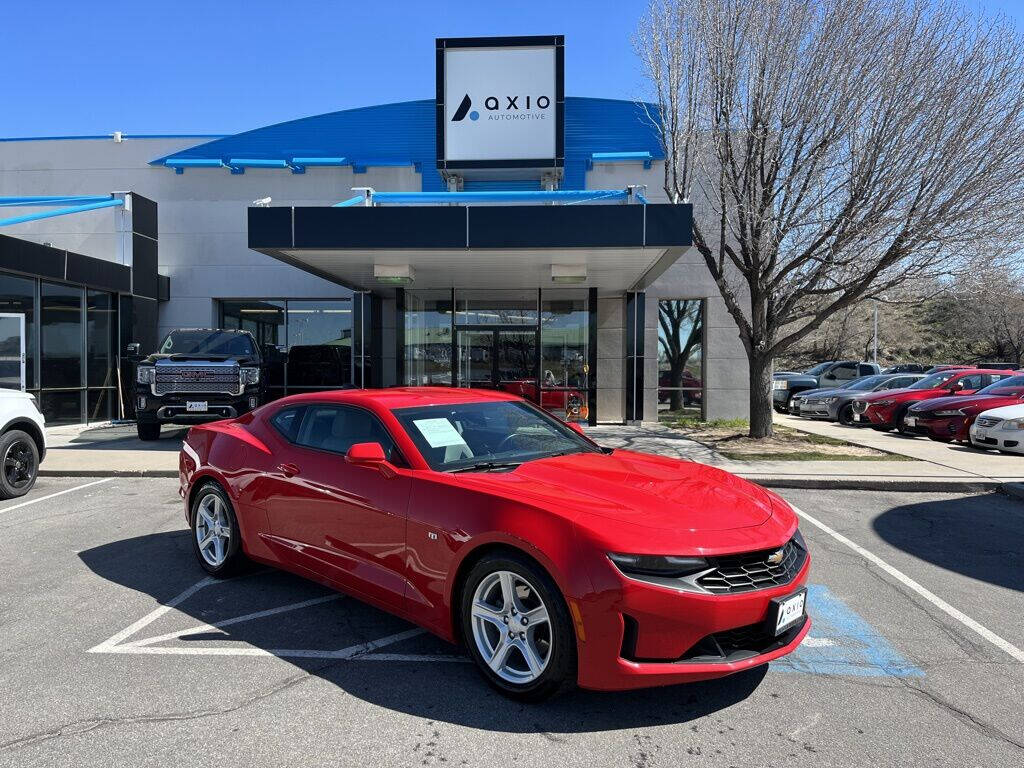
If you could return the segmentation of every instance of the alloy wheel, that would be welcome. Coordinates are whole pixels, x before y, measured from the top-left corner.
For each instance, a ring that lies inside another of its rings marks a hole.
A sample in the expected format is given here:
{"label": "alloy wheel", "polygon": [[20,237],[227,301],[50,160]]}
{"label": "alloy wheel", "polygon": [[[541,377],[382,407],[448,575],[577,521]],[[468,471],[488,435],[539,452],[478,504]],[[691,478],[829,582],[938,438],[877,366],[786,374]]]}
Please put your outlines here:
{"label": "alloy wheel", "polygon": [[22,438],[11,443],[7,450],[3,460],[3,469],[6,481],[12,489],[17,490],[24,488],[32,482],[37,464],[30,445]]}
{"label": "alloy wheel", "polygon": [[195,528],[195,534],[199,551],[206,563],[215,568],[223,564],[227,556],[231,533],[231,523],[224,503],[216,493],[209,493],[203,498],[198,507]]}
{"label": "alloy wheel", "polygon": [[492,572],[482,579],[474,592],[471,610],[473,638],[485,662],[496,675],[510,683],[522,685],[536,681],[547,667],[552,655],[552,624],[547,607],[536,588],[520,575],[510,571],[502,570]]}

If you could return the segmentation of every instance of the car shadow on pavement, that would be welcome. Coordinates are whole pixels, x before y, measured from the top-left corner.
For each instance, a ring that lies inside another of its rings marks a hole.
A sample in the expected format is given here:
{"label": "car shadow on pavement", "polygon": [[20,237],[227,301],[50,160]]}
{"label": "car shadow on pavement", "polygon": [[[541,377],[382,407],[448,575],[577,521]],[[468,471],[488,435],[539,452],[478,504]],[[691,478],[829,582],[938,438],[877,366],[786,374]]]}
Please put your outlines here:
{"label": "car shadow on pavement", "polygon": [[[767,672],[766,665],[714,681],[618,693],[600,693],[577,690],[543,703],[528,705],[510,701],[488,687],[475,668],[456,647],[425,633],[380,647],[381,659],[366,654],[350,659],[297,657],[293,650],[280,656],[301,670],[333,684],[346,693],[373,704],[420,717],[494,731],[541,734],[557,743],[563,734],[631,728],[662,724],[679,724],[713,714],[745,700],[759,687]],[[204,587],[122,643],[176,633],[194,626],[194,631],[158,643],[171,648],[217,647],[260,648],[271,652],[283,648],[330,652],[397,635],[415,629],[411,624],[323,586],[277,570],[254,567],[242,575]],[[188,531],[172,531],[116,541],[78,553],[82,561],[93,573],[110,582],[149,595],[163,606],[206,577],[195,561]],[[110,636],[135,623],[148,609],[134,615],[111,613]],[[298,603],[306,607],[235,623],[227,622],[233,618]],[[146,665],[163,656],[129,655],[121,658]],[[211,664],[210,657],[182,653],[195,664]],[[223,675],[238,675],[232,667],[220,666]]]}
{"label": "car shadow on pavement", "polygon": [[980,581],[1024,592],[1024,568],[1012,565],[1024,556],[1024,509],[1021,502],[996,493],[988,493],[969,498],[960,497],[896,506],[875,518],[872,524],[875,531],[886,542],[922,560]]}
{"label": "car shadow on pavement", "polygon": [[141,451],[178,452],[189,427],[163,429],[159,440],[151,441],[143,441],[138,438],[135,425],[126,427],[119,426],[85,430],[68,441],[56,443],[52,447],[64,450]]}

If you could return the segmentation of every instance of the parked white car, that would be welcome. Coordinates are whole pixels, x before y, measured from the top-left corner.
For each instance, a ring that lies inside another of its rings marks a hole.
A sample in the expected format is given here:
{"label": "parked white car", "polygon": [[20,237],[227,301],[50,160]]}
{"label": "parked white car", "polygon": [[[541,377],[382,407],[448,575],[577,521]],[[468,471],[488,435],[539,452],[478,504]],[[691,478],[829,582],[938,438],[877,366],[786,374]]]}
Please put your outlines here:
{"label": "parked white car", "polygon": [[0,389],[0,422],[3,426],[0,432],[0,499],[8,499],[24,495],[33,487],[38,476],[39,466],[46,452],[45,431],[45,420],[38,407],[34,395],[16,390]]}
{"label": "parked white car", "polygon": [[970,441],[976,448],[993,449],[1005,452],[1024,454],[1024,405],[1009,405],[985,411],[978,415],[970,429]]}

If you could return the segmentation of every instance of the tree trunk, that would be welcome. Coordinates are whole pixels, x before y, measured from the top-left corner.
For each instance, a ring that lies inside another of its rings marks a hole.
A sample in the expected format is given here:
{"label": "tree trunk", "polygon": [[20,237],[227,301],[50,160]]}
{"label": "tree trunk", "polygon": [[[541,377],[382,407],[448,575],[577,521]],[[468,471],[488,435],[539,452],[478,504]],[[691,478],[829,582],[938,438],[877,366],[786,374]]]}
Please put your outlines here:
{"label": "tree trunk", "polygon": [[749,407],[750,411],[750,437],[755,438],[771,437],[773,432],[772,377],[772,358],[752,354],[749,358],[750,378]]}

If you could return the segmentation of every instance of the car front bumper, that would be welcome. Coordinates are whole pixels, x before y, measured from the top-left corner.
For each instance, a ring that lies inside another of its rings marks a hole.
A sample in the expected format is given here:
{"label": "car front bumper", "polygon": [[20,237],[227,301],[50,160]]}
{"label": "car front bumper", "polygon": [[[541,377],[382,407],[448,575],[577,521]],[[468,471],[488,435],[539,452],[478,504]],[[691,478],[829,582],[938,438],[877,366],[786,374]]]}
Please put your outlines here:
{"label": "car front bumper", "polygon": [[[599,690],[622,690],[705,680],[722,677],[770,662],[795,650],[811,628],[810,616],[776,638],[765,625],[773,609],[772,600],[794,594],[805,586],[812,558],[807,554],[797,576],[787,584],[755,591],[724,594],[711,594],[687,592],[634,580],[616,572],[610,575],[618,582],[617,588],[597,590],[593,599],[579,601],[578,642],[578,683],[583,688]],[[714,636],[745,631],[751,633],[751,649],[713,658],[705,654],[692,655],[695,648],[702,647]],[[603,574],[599,581],[605,581],[610,574]]]}
{"label": "car front bumper", "polygon": [[967,420],[965,416],[945,417],[928,417],[913,413],[908,413],[907,418],[915,419],[912,426],[908,424],[906,428],[912,433],[943,441],[951,441],[955,440],[966,441],[968,437]]}
{"label": "car front bumper", "polygon": [[970,443],[976,447],[989,450],[1000,450],[1015,453],[1024,454],[1024,430],[1003,430],[998,427],[985,429],[979,429],[976,423],[970,427]]}

